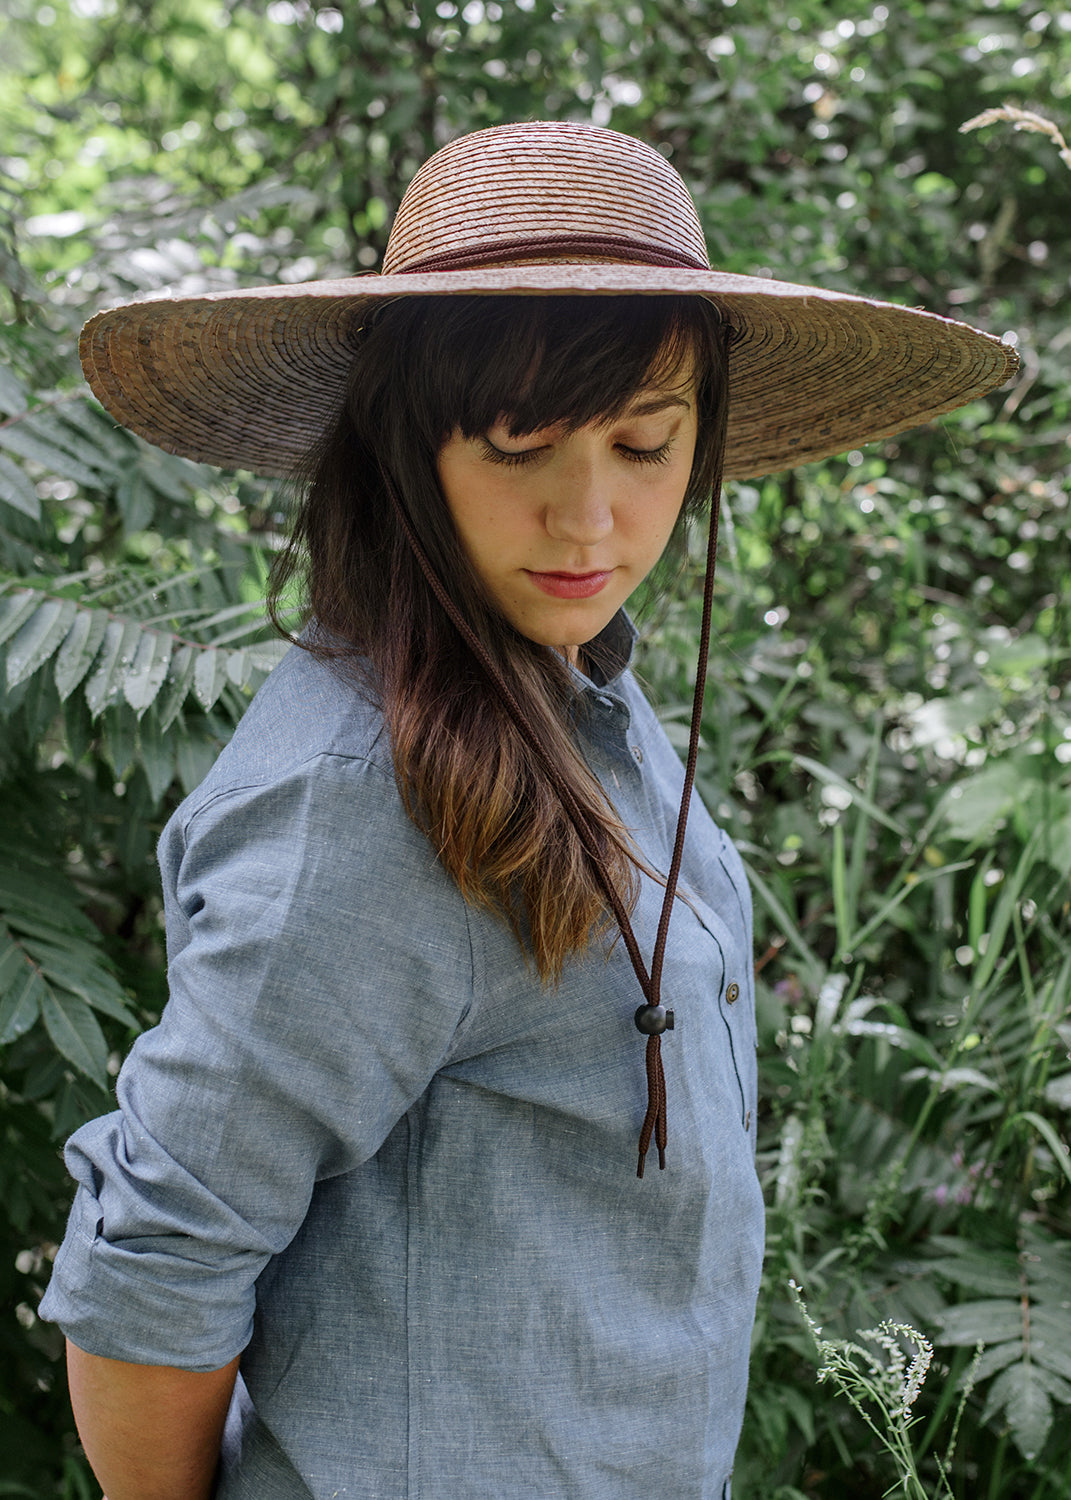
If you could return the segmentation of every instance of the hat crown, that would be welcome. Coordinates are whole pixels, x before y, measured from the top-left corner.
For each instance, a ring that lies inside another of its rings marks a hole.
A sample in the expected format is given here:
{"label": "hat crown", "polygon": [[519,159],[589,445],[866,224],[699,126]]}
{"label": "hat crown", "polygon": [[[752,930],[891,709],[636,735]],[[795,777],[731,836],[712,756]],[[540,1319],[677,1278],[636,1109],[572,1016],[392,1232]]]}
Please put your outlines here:
{"label": "hat crown", "polygon": [[571,122],[538,122],[494,127],[461,137],[440,149],[418,171],[400,203],[383,262],[383,274],[567,261],[625,262],[709,269],[709,262],[696,208],[681,178],[658,151],[619,132]]}

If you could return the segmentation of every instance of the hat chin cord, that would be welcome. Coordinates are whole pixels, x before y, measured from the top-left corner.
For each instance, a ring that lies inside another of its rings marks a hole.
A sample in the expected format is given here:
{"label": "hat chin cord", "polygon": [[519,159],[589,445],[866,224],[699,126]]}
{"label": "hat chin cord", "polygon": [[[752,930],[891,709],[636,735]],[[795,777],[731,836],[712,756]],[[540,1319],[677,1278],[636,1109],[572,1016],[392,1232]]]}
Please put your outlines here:
{"label": "hat chin cord", "polygon": [[683,854],[689,808],[694,783],[709,650],[721,490],[720,467],[713,484],[705,573],[701,629],[685,773],[672,854],[650,967],[646,967],[628,914],[603,860],[586,815],[559,774],[549,750],[524,711],[501,670],[449,594],[430,562],[388,473],[381,463],[381,475],[396,517],[432,592],[479,662],[523,733],[560,799],[613,912],[644,999],[634,1016],[636,1027],[647,1036],[645,1061],[648,1103],[639,1138],[637,1176],[643,1179],[645,1161],[653,1136],[661,1170],[666,1166],[667,1122],[666,1086],[661,1054],[661,1033],[673,1028],[673,1012],[661,1004],[661,985],[665,951]]}

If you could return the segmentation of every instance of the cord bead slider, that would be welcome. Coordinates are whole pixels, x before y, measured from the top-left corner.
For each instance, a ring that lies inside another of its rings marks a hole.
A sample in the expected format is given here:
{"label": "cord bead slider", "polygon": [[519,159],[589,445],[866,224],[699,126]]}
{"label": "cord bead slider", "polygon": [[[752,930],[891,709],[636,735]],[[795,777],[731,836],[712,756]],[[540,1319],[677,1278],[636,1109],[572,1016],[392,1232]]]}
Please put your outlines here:
{"label": "cord bead slider", "polygon": [[639,1031],[647,1035],[659,1035],[665,1031],[674,1029],[674,1012],[660,1005],[640,1005],[634,1015],[634,1022]]}

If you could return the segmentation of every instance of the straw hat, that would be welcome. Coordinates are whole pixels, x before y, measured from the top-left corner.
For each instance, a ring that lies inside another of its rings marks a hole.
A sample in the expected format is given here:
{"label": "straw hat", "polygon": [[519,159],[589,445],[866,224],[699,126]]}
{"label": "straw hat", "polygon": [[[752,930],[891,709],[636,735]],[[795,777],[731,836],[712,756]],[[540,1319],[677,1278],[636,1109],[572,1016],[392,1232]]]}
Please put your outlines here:
{"label": "straw hat", "polygon": [[902,431],[974,399],[1005,381],[1017,369],[1017,356],[995,338],[936,315],[838,292],[711,270],[694,205],[680,177],[657,151],[621,133],[569,122],[533,122],[482,130],[449,143],[421,167],[400,204],[381,274],[133,303],[98,314],[84,328],[80,349],[86,377],[101,403],[118,421],[167,450],[219,466],[288,475],[336,415],[355,350],[355,336],[370,305],[403,295],[701,294],[716,302],[737,333],[731,352],[731,404],[725,477],[767,474]]}

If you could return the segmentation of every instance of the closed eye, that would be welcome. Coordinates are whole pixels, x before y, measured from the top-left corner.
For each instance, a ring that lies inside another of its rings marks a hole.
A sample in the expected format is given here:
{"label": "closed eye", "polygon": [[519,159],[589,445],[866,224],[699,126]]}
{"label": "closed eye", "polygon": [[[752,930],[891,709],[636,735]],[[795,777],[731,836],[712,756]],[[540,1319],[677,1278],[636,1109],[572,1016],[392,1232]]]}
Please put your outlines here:
{"label": "closed eye", "polygon": [[546,445],[516,451],[500,449],[490,442],[486,436],[481,436],[479,440],[483,457],[491,462],[509,467],[518,467],[529,463],[547,450]]}
{"label": "closed eye", "polygon": [[[485,436],[480,436],[479,441],[483,457],[490,462],[508,467],[521,467],[534,461],[548,450],[549,445],[542,445],[520,450],[508,450],[499,448]],[[630,463],[659,465],[668,462],[673,442],[672,436],[656,448],[647,449],[635,448],[625,444],[617,444],[617,452]]]}
{"label": "closed eye", "polygon": [[645,464],[663,464],[669,460],[673,439],[670,438],[654,449],[637,449],[622,444],[618,445],[619,452],[630,462]]}

